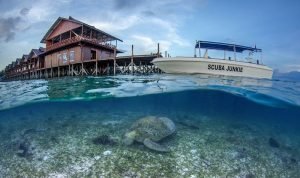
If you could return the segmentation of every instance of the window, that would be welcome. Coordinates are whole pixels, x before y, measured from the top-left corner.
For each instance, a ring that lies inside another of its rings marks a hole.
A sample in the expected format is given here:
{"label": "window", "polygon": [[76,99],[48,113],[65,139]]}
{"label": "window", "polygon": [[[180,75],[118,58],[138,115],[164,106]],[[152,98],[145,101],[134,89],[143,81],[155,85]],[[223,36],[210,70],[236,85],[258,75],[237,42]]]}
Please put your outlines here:
{"label": "window", "polygon": [[96,59],[96,51],[95,50],[91,50],[91,59]]}
{"label": "window", "polygon": [[62,57],[63,61],[63,64],[67,63],[68,61],[67,53],[65,53],[67,52],[63,53]]}
{"label": "window", "polygon": [[70,62],[74,62],[75,58],[74,60],[75,56],[75,52],[74,51],[70,51]]}
{"label": "window", "polygon": [[57,60],[59,64],[61,61],[61,54],[57,54]]}

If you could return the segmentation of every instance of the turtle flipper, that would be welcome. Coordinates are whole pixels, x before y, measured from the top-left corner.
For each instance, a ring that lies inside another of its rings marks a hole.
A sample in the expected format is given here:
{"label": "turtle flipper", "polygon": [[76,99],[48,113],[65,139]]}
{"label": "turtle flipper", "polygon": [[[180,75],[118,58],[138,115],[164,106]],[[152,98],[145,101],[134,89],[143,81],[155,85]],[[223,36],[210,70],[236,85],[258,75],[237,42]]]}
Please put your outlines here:
{"label": "turtle flipper", "polygon": [[126,145],[131,145],[133,143],[136,136],[136,132],[135,131],[131,131],[131,132],[126,133],[124,139],[123,138],[123,143]]}
{"label": "turtle flipper", "polygon": [[152,141],[148,138],[146,138],[143,142],[146,147],[152,150],[160,152],[168,152],[171,151],[167,148],[157,143]]}

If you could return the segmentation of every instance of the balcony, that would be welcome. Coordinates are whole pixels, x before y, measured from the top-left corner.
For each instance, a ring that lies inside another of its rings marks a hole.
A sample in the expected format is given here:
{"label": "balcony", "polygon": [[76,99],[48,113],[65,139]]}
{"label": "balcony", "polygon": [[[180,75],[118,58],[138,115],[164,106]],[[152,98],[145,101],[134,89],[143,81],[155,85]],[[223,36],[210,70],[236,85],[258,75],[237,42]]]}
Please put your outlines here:
{"label": "balcony", "polygon": [[86,36],[74,36],[76,37],[69,38],[53,44],[46,47],[46,52],[61,48],[62,47],[72,44],[80,42],[85,42],[99,46],[103,46],[101,47],[109,49],[113,51],[116,46],[112,45],[109,44],[99,40],[93,38],[93,39]]}

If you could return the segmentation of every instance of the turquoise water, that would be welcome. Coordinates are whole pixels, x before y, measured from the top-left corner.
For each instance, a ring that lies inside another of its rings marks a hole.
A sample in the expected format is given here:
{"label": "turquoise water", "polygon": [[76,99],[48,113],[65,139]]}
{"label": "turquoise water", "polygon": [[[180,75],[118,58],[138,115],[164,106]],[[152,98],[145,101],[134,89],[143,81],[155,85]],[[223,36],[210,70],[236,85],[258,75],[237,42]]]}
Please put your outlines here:
{"label": "turquoise water", "polygon": [[[119,76],[71,78],[62,78],[58,79],[5,82],[0,82],[0,177],[248,177],[300,177],[300,83],[281,79],[270,80],[207,76],[201,75],[164,75],[134,76],[129,75]],[[169,117],[175,124],[177,132],[157,142],[162,146],[168,148],[170,152],[159,152],[148,148],[142,143],[136,141],[130,145],[124,144],[124,138],[135,122],[145,116]]]}

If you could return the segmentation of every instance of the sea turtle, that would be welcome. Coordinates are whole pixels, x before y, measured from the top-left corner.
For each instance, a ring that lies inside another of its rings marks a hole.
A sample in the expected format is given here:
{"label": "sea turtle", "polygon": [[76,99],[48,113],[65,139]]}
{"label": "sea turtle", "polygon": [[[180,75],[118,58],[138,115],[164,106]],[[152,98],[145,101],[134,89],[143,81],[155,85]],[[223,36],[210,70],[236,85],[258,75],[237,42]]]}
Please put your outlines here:
{"label": "sea turtle", "polygon": [[129,130],[125,135],[124,140],[123,140],[126,145],[130,145],[135,141],[142,143],[148,148],[156,151],[163,152],[167,152],[170,150],[169,149],[157,143],[159,141],[168,136],[172,134],[177,130],[173,121],[166,117],[147,116],[137,120],[133,124]]}

